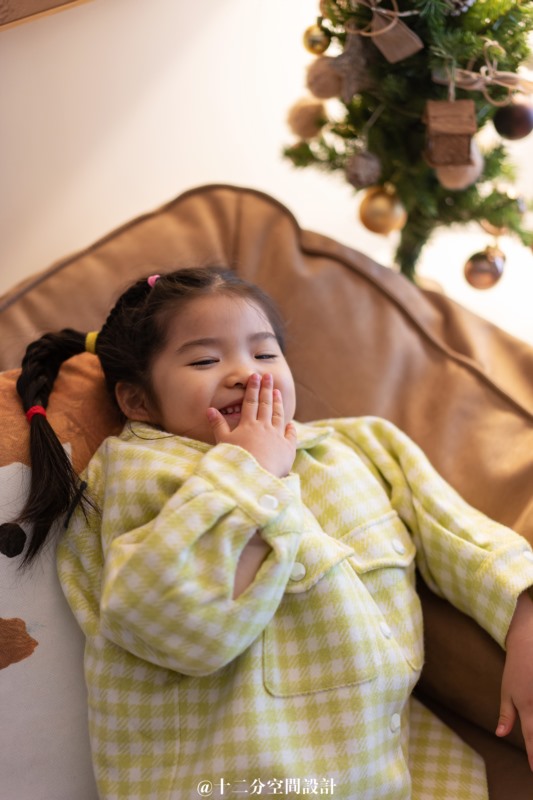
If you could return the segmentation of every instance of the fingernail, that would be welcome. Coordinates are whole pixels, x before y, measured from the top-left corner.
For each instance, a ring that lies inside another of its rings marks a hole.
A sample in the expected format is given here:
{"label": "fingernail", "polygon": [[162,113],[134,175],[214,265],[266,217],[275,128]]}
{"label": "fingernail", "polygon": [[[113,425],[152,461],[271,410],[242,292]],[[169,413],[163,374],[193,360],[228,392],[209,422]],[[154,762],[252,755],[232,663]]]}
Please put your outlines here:
{"label": "fingernail", "polygon": [[263,377],[263,379],[267,384],[271,384],[273,381],[272,375],[270,373],[266,373]]}
{"label": "fingernail", "polygon": [[212,422],[213,421],[217,418],[217,413],[215,409],[211,407],[209,408],[208,408],[206,413],[207,413],[208,420]]}
{"label": "fingernail", "polygon": [[496,735],[502,735],[504,734],[506,729],[504,724],[500,723],[497,727],[496,731]]}
{"label": "fingernail", "polygon": [[253,383],[257,383],[260,379],[260,378],[259,374],[255,373],[254,373],[250,376],[249,380]]}

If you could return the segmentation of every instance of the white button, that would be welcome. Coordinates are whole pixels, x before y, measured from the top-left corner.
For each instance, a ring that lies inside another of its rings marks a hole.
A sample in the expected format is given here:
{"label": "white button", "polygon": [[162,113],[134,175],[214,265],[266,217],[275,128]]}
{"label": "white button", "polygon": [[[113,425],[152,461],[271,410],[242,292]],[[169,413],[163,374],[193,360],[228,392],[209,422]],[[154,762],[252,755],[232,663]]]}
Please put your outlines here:
{"label": "white button", "polygon": [[398,539],[394,539],[392,542],[392,546],[393,548],[398,554],[403,555],[406,551],[406,549],[403,543]]}
{"label": "white button", "polygon": [[274,496],[267,494],[264,495],[259,498],[259,503],[264,509],[274,510],[278,507],[279,503],[278,499]]}
{"label": "white button", "polygon": [[533,561],[533,551],[528,550],[524,552],[524,557],[527,559],[531,561]]}
{"label": "white button", "polygon": [[294,581],[300,581],[306,576],[306,570],[305,565],[299,562],[295,562],[293,568],[291,572],[290,579]]}
{"label": "white button", "polygon": [[386,622],[382,621],[380,623],[380,628],[383,635],[387,638],[391,638],[392,634],[392,632],[390,628]]}
{"label": "white button", "polygon": [[396,713],[392,715],[390,722],[390,728],[393,733],[397,732],[400,729],[401,725],[401,719],[400,714]]}

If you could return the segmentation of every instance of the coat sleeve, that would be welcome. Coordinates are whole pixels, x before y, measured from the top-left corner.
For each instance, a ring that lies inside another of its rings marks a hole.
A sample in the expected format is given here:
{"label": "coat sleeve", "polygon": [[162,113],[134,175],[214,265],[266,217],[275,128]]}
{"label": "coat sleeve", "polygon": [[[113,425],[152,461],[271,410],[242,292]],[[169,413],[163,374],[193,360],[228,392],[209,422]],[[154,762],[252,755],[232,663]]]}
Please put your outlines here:
{"label": "coat sleeve", "polygon": [[[293,566],[302,530],[303,516],[297,475],[280,480],[264,470],[249,453],[233,445],[219,444],[202,456],[190,476],[170,488],[168,462],[148,451],[139,453],[118,468],[108,459],[105,470],[94,468],[103,493],[101,511],[88,516],[77,513],[60,548],[60,575],[65,592],[76,614],[76,607],[84,604],[75,585],[98,567],[93,560],[79,556],[89,539],[100,540],[99,633],[119,646],[146,661],[189,675],[208,675],[232,661],[254,641],[271,619],[281,600]],[[245,546],[257,530],[272,548],[250,586],[234,600],[232,596],[237,563]],[[136,517],[135,506],[145,508],[150,504],[142,502],[142,496],[150,492],[154,514],[149,509],[140,525],[131,523]]]}
{"label": "coat sleeve", "polygon": [[533,552],[527,540],[508,528],[493,521],[466,503],[435,470],[419,447],[387,420],[369,417],[335,421],[335,427],[352,445],[386,488],[392,505],[412,535],[417,551],[417,565],[425,581],[432,590],[475,619],[503,647],[519,594],[533,585]]}

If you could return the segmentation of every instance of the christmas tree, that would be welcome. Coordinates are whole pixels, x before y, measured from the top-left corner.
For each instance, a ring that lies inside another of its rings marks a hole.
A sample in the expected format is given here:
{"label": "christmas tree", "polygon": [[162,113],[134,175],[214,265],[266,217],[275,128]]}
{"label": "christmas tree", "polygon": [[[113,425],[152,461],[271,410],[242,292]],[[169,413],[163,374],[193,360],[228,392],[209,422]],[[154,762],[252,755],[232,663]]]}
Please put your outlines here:
{"label": "christmas tree", "polygon": [[[330,171],[342,171],[355,190],[364,192],[359,214],[366,227],[378,233],[402,230],[395,260],[402,273],[413,279],[421,250],[436,227],[477,221],[491,234],[514,233],[526,246],[533,246],[533,232],[524,229],[525,201],[513,192],[514,168],[503,140],[523,138],[533,130],[533,107],[529,100],[533,86],[523,65],[530,55],[528,37],[533,28],[533,2],[509,0],[320,0],[317,21],[304,32],[304,44],[315,57],[307,69],[308,94],[289,110],[288,123],[298,141],[283,151],[296,167],[313,166]],[[489,146],[480,144],[480,131],[488,125],[498,134]]]}

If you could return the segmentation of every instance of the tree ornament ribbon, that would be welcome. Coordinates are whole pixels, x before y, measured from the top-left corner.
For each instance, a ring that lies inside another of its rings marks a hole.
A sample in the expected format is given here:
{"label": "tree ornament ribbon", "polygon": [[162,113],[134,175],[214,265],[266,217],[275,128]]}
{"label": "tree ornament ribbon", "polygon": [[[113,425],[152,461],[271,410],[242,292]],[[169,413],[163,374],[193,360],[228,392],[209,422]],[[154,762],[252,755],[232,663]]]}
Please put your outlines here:
{"label": "tree ornament ribbon", "polygon": [[[533,81],[526,78],[522,75],[516,73],[498,70],[496,57],[491,58],[489,52],[492,47],[505,54],[504,48],[497,42],[487,39],[484,46],[485,63],[478,72],[457,68],[442,70],[433,70],[432,75],[433,81],[441,85],[449,85],[452,99],[455,93],[455,88],[460,88],[469,91],[481,91],[486,100],[495,106],[506,106],[511,102],[513,92],[518,91],[527,94],[533,94]],[[499,86],[507,89],[507,96],[502,100],[497,100],[490,95],[490,88],[494,86]]]}
{"label": "tree ornament ribbon", "polygon": [[424,45],[422,41],[399,17],[408,16],[420,13],[416,11],[400,12],[397,0],[391,0],[392,9],[383,8],[380,4],[381,0],[351,0],[351,7],[355,8],[360,5],[371,10],[372,18],[367,26],[359,29],[350,19],[346,24],[346,31],[351,34],[356,34],[370,38],[390,63],[394,63],[410,56],[423,49]]}

